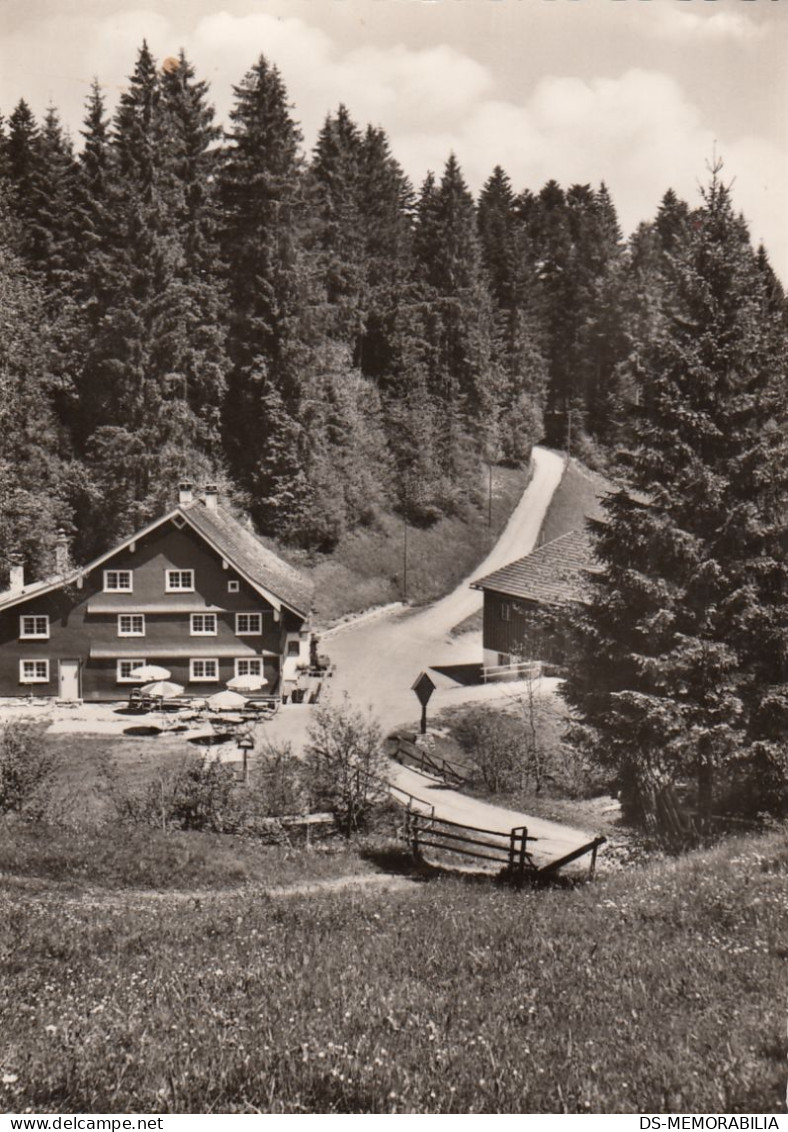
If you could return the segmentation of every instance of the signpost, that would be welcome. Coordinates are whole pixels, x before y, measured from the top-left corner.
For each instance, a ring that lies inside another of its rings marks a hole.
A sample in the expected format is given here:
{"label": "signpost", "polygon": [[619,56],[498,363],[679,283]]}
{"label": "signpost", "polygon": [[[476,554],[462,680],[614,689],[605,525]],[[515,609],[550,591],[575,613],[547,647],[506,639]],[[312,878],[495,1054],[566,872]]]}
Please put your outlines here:
{"label": "signpost", "polygon": [[412,686],[412,689],[415,693],[422,707],[421,722],[421,734],[426,734],[427,728],[427,705],[436,686],[433,681],[427,673],[422,671]]}
{"label": "signpost", "polygon": [[237,745],[242,752],[243,763],[242,780],[244,784],[248,783],[248,752],[254,748],[254,741],[247,733],[238,740]]}

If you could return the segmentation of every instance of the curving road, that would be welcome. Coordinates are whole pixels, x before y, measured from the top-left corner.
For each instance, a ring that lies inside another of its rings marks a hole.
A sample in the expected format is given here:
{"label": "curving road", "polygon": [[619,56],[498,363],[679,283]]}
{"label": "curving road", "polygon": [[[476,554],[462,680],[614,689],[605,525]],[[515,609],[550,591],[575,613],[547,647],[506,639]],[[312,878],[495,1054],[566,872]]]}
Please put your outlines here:
{"label": "curving road", "polygon": [[[471,582],[528,553],[534,548],[549,504],[563,474],[564,460],[560,455],[542,448],[535,448],[533,477],[495,547],[477,569],[451,593],[427,608],[419,610],[397,609],[375,620],[349,626],[333,634],[326,648],[336,665],[332,698],[346,691],[351,700],[363,706],[370,705],[386,730],[409,723],[418,716],[418,705],[410,687],[421,670],[436,665],[468,663],[481,661],[481,641],[478,633],[455,638],[449,636],[453,628],[482,607],[482,593],[469,588]],[[437,706],[442,693],[453,691],[452,701],[459,702],[460,691],[472,695],[476,689],[460,689],[447,679],[443,685],[438,676],[439,687],[432,702]]]}

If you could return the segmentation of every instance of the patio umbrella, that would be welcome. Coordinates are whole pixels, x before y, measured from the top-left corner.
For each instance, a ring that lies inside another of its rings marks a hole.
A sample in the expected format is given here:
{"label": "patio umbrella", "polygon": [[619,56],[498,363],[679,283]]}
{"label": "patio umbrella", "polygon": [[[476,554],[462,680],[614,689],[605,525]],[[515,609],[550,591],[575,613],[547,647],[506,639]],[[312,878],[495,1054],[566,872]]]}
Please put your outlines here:
{"label": "patio umbrella", "polygon": [[156,681],[165,681],[169,679],[171,675],[171,671],[161,666],[147,664],[135,669],[131,672],[131,677],[135,680],[143,682]]}
{"label": "patio umbrella", "polygon": [[268,683],[267,679],[261,675],[247,674],[236,676],[227,682],[227,688],[237,692],[252,692],[258,690]]}
{"label": "patio umbrella", "polygon": [[181,695],[184,691],[184,687],[176,683],[165,680],[159,680],[152,683],[147,684],[140,690],[144,693],[156,697],[168,698]]}
{"label": "patio umbrella", "polygon": [[245,706],[245,697],[234,691],[223,691],[213,695],[207,699],[208,706],[213,710],[230,710]]}

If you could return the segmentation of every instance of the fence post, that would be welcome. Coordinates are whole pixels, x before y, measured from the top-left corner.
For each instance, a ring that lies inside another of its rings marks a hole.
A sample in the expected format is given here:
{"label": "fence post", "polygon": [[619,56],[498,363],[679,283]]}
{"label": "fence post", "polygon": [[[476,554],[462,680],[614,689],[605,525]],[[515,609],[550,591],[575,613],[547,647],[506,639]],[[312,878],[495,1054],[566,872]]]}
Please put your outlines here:
{"label": "fence post", "polygon": [[520,880],[523,881],[525,870],[525,859],[527,835],[527,827],[523,826],[521,830],[520,856],[519,865],[519,872]]}
{"label": "fence post", "polygon": [[515,857],[516,827],[513,827],[510,832],[509,859],[509,871],[513,878],[515,869]]}

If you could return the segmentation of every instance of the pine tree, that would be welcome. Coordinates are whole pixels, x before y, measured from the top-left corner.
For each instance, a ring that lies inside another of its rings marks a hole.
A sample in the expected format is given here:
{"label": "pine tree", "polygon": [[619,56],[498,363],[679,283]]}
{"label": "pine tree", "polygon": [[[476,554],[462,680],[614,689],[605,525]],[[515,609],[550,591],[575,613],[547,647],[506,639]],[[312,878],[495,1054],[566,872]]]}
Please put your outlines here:
{"label": "pine tree", "polygon": [[43,286],[14,248],[21,242],[4,196],[0,191],[0,307],[4,313],[0,323],[0,579],[7,580],[11,555],[21,552],[28,577],[41,577],[53,571],[53,549],[58,526],[70,527],[73,516],[72,499],[79,476],[69,457],[68,438],[53,409],[53,395],[60,382],[50,366],[52,355],[52,333]]}
{"label": "pine tree", "polygon": [[412,217],[414,206],[412,186],[391,153],[387,137],[382,130],[369,126],[362,138],[359,175],[359,219],[364,239],[367,303],[364,333],[356,353],[356,361],[363,373],[384,384],[393,371],[395,326],[398,311],[407,300],[408,284],[412,267]]}
{"label": "pine tree", "polygon": [[496,451],[501,378],[494,355],[495,322],[494,310],[484,271],[476,224],[475,205],[454,155],[449,156],[439,186],[428,178],[423,187],[417,211],[414,245],[417,277],[423,292],[422,320],[430,350],[427,360],[430,391],[442,401],[444,429],[443,461],[445,469],[457,472],[465,465],[470,443],[468,425],[472,421],[477,440],[476,451],[489,453]]}
{"label": "pine tree", "polygon": [[224,387],[224,361],[220,290],[207,271],[211,248],[207,238],[200,243],[201,210],[198,202],[208,191],[209,168],[199,162],[214,140],[203,84],[194,84],[191,69],[183,55],[166,88],[147,45],[143,43],[127,90],[122,94],[108,142],[100,93],[94,88],[89,103],[80,192],[80,214],[92,250],[76,288],[89,297],[84,325],[88,347],[80,381],[81,414],[90,424],[81,434],[100,493],[113,501],[121,530],[141,524],[171,501],[177,480],[185,474],[212,476],[221,471],[213,454]]}
{"label": "pine tree", "polygon": [[[264,530],[274,530],[280,507],[277,486],[294,483],[300,471],[299,454],[287,441],[296,427],[302,375],[309,361],[305,327],[313,288],[305,267],[301,134],[290,114],[286,91],[278,70],[262,56],[235,89],[235,104],[230,116],[233,124],[219,168],[219,189],[222,212],[222,253],[226,266],[230,317],[228,347],[231,363],[224,419],[224,444],[233,473],[253,498],[253,512]],[[274,398],[278,414],[268,419],[263,409]],[[270,452],[281,453],[282,464],[271,467]]]}
{"label": "pine tree", "polygon": [[344,105],[339,105],[336,115],[327,117],[318,137],[309,171],[311,190],[310,208],[314,229],[311,239],[317,251],[316,266],[325,287],[326,316],[324,334],[349,346],[354,361],[358,360],[365,328],[368,299],[366,287],[366,252],[361,224],[360,191],[362,136]]}
{"label": "pine tree", "polygon": [[706,820],[718,798],[745,797],[743,784],[785,788],[784,742],[788,717],[788,573],[785,559],[788,452],[782,428],[786,412],[784,333],[775,335],[767,295],[745,228],[716,172],[683,246],[675,245],[668,261],[666,297],[657,327],[635,353],[642,400],[633,427],[634,443],[626,459],[630,488],[606,501],[607,521],[594,524],[596,553],[603,570],[595,582],[595,597],[582,622],[581,647],[566,688],[569,700],[581,714],[583,740],[598,759],[613,768],[629,809],[643,812],[665,787],[694,781],[693,800]]}
{"label": "pine tree", "polygon": [[502,374],[498,457],[511,462],[524,462],[529,459],[533,445],[542,435],[547,379],[547,368],[541,345],[540,320],[541,298],[527,233],[507,174],[498,165],[486,183],[479,198],[478,223],[482,254],[493,298],[497,306],[495,351]]}

